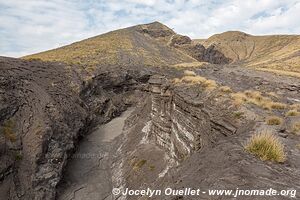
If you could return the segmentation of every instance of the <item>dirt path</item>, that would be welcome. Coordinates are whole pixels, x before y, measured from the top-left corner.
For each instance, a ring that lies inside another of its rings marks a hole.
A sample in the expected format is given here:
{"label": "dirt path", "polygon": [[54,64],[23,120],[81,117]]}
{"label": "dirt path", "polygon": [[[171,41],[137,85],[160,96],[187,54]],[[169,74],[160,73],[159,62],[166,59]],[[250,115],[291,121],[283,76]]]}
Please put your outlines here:
{"label": "dirt path", "polygon": [[58,188],[58,200],[93,200],[110,199],[111,191],[111,171],[110,167],[109,153],[112,148],[113,141],[117,136],[121,134],[126,119],[133,112],[133,108],[130,108],[121,115],[121,116],[114,119],[108,123],[99,127],[99,128],[82,140],[77,151],[69,162],[66,168],[65,175],[62,182]]}

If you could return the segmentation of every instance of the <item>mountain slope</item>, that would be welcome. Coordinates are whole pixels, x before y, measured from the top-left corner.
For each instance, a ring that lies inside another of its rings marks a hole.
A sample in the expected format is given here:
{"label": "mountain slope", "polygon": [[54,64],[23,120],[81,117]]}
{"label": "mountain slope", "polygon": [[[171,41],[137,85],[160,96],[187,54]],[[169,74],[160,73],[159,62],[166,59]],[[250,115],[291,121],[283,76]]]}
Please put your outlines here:
{"label": "mountain slope", "polygon": [[72,64],[87,65],[92,68],[98,65],[131,65],[135,66],[142,65],[158,66],[167,65],[171,65],[186,62],[195,62],[196,60],[184,53],[174,48],[168,46],[167,43],[171,36],[175,34],[171,29],[158,22],[155,22],[150,24],[131,27],[114,31],[78,42],[56,49],[24,57],[30,59],[38,58],[44,60],[53,61],[53,60],[66,62]]}
{"label": "mountain slope", "polygon": [[59,48],[23,57],[26,59],[40,59],[46,61],[58,61],[81,66],[89,72],[92,72],[100,66],[171,66],[175,65],[186,66],[198,66],[203,63],[197,61],[219,64],[230,62],[224,55],[216,50],[212,47],[205,48],[203,45],[199,44],[194,45],[189,37],[176,34],[173,30],[158,22],[154,22],[149,24],[139,25],[114,31],[78,42]]}
{"label": "mountain slope", "polygon": [[206,47],[213,45],[221,52],[227,57],[233,60],[233,62],[237,62],[242,63],[246,66],[271,69],[286,70],[300,72],[300,35],[277,35],[257,36],[253,36],[242,32],[234,31],[229,31],[223,33],[214,35],[206,40],[197,40],[194,42],[202,44]]}

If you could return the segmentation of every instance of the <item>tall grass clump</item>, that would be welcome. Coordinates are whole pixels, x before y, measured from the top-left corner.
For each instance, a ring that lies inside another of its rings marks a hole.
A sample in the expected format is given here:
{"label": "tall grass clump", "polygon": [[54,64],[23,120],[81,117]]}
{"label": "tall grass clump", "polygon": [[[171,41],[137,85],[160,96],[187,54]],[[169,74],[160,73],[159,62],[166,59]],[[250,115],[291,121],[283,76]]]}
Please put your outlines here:
{"label": "tall grass clump", "polygon": [[269,132],[265,131],[260,133],[259,133],[252,136],[249,140],[245,146],[246,151],[258,157],[262,160],[264,161],[268,160],[281,163],[285,161],[286,156],[284,150],[284,146],[276,136]]}

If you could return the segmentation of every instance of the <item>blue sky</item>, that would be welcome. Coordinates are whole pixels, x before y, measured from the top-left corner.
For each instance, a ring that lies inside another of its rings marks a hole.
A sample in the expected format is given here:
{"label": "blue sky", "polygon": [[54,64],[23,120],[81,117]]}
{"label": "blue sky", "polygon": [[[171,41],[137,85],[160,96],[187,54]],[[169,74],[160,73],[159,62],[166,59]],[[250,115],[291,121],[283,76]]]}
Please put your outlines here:
{"label": "blue sky", "polygon": [[109,0],[105,1],[101,0],[0,0],[0,56],[6,56],[17,57],[50,49],[59,47],[70,43],[117,29],[139,24],[147,23],[155,21],[159,21],[174,29],[178,33],[190,36],[192,38],[206,38],[214,34],[230,30],[238,30],[257,35],[268,34],[300,34],[300,0],[122,0]]}

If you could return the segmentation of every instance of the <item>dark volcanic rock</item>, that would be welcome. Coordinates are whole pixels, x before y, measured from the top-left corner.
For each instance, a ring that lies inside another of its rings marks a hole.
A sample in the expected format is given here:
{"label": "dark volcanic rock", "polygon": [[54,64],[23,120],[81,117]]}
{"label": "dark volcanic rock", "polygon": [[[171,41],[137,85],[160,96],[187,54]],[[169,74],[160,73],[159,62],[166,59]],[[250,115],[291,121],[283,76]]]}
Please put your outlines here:
{"label": "dark volcanic rock", "polygon": [[178,34],[175,35],[174,34],[170,41],[170,45],[173,46],[189,44],[191,44],[192,40],[189,37],[180,35]]}
{"label": "dark volcanic rock", "polygon": [[158,38],[171,36],[175,34],[175,32],[164,25],[158,22],[154,22],[149,24],[139,26],[137,27],[139,32],[146,34],[154,38]]}
{"label": "dark volcanic rock", "polygon": [[217,50],[215,48],[213,45],[208,47],[207,50],[203,45],[199,44],[192,44],[192,42],[190,38],[186,36],[176,34],[174,35],[173,35],[169,43],[169,45],[182,50],[186,52],[189,55],[199,61],[210,62],[208,63],[219,64],[227,64],[232,61],[228,58],[226,58],[224,54]]}
{"label": "dark volcanic rock", "polygon": [[1,146],[6,150],[1,152],[1,162],[9,155],[14,161],[11,167],[8,162],[7,168],[12,167],[11,173],[6,173],[4,179],[10,180],[10,190],[6,192],[6,199],[54,199],[55,195],[55,187],[61,178],[62,169],[66,162],[68,156],[68,152],[74,147],[74,141],[84,124],[87,114],[81,105],[81,101],[75,91],[69,84],[77,79],[72,79],[73,74],[69,73],[65,70],[65,66],[59,63],[47,63],[36,61],[24,61],[16,59],[5,58],[1,58],[0,63],[0,77],[1,81],[0,86],[1,90],[6,92],[1,93],[1,117],[0,121],[1,127]]}
{"label": "dark volcanic rock", "polygon": [[104,123],[117,116],[129,106],[133,104],[138,100],[139,90],[143,90],[143,83],[147,82],[150,76],[148,71],[123,70],[102,73],[85,82],[79,79],[76,73],[64,64],[38,61],[27,61],[1,57],[0,62],[0,126],[1,130],[0,141],[0,159],[1,163],[0,170],[0,194],[3,199],[54,199],[56,194],[56,187],[60,180],[68,158],[74,150],[78,140],[92,128],[95,124]]}

